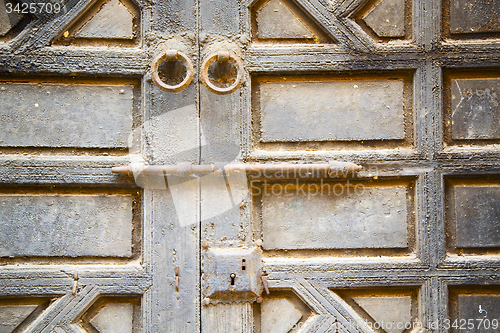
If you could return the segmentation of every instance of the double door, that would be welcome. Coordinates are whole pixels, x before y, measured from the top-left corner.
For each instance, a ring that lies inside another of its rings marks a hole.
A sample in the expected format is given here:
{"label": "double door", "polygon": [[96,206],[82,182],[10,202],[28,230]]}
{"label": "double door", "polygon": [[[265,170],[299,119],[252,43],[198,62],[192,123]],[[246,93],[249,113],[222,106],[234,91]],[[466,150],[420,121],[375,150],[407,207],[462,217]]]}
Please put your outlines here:
{"label": "double door", "polygon": [[0,135],[0,330],[7,332],[414,332],[494,332],[498,327],[500,300],[499,152],[500,40],[498,1],[432,0],[298,0],[221,1],[207,0],[147,1],[123,0],[73,0],[42,5],[2,0],[0,19],[0,117],[3,126]]}

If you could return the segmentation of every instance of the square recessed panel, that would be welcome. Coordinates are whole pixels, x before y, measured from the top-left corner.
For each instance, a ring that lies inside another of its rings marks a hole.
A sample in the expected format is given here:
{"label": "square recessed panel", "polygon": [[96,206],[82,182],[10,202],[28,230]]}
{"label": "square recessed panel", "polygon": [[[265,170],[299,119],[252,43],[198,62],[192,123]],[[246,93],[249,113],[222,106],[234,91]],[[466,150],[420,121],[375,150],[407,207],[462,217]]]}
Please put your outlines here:
{"label": "square recessed panel", "polygon": [[494,174],[489,175],[453,176],[445,176],[445,232],[447,239],[447,250],[450,255],[491,255],[500,253],[500,177]]}
{"label": "square recessed panel", "polygon": [[500,78],[472,78],[464,79],[452,79],[450,83],[451,87],[451,136],[453,140],[500,139]]}
{"label": "square recessed panel", "polygon": [[500,185],[472,185],[470,186],[458,186],[454,187],[454,204],[456,224],[456,243],[457,247],[462,248],[500,247]]}
{"label": "square recessed panel", "polygon": [[453,333],[458,332],[483,333],[492,333],[500,331],[500,290],[498,286],[486,285],[481,286],[454,286],[449,288],[449,322],[445,322],[450,329],[449,331]]}

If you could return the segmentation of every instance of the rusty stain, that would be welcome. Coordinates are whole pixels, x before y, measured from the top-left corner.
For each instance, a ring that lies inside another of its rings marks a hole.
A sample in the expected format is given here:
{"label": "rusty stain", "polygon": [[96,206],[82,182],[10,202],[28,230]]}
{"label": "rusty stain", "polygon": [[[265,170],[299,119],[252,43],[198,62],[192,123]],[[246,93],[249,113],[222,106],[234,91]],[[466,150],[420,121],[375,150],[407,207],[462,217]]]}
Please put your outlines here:
{"label": "rusty stain", "polygon": [[270,292],[268,287],[268,283],[266,277],[263,275],[261,275],[261,279],[263,283],[264,288],[266,292],[266,294],[268,294],[269,296]]}
{"label": "rusty stain", "polygon": [[73,282],[72,290],[72,294],[75,295],[76,295],[77,289],[77,282],[75,279]]}
{"label": "rusty stain", "polygon": [[175,288],[178,293],[179,290],[179,267],[180,266],[176,265],[175,270]]}

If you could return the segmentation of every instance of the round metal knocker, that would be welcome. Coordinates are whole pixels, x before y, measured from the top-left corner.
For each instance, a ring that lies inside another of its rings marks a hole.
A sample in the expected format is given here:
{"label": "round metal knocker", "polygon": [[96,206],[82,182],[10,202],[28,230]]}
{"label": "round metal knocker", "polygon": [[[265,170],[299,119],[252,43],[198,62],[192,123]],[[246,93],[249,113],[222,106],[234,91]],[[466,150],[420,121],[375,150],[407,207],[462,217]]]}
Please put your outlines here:
{"label": "round metal knocker", "polygon": [[[241,60],[237,57],[230,51],[220,51],[213,54],[206,58],[201,67],[201,75],[202,81],[210,91],[220,94],[228,94],[234,92],[240,85],[243,77],[244,69]],[[228,87],[219,87],[212,82],[209,76],[209,66],[215,61],[221,64],[227,62],[231,62],[236,68],[237,73],[235,78]]]}
{"label": "round metal knocker", "polygon": [[[191,62],[186,55],[179,51],[175,50],[166,50],[153,59],[151,70],[151,74],[153,82],[157,87],[164,91],[171,92],[177,92],[187,87],[191,83],[193,76],[193,66]],[[176,61],[181,60],[184,64],[186,70],[186,74],[184,78],[179,84],[172,85],[167,84],[161,80],[158,70],[163,61],[172,62]]]}

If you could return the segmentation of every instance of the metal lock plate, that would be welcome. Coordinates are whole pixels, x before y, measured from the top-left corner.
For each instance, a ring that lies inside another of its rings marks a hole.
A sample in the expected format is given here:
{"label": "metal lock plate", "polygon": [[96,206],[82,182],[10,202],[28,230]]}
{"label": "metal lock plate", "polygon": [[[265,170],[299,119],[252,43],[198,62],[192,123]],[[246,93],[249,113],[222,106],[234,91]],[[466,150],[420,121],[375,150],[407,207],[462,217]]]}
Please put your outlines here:
{"label": "metal lock plate", "polygon": [[262,266],[261,255],[262,251],[259,246],[245,249],[237,248],[209,248],[204,251],[203,269],[202,288],[206,303],[231,302],[252,302],[261,296],[263,288],[261,276],[262,276]]}

